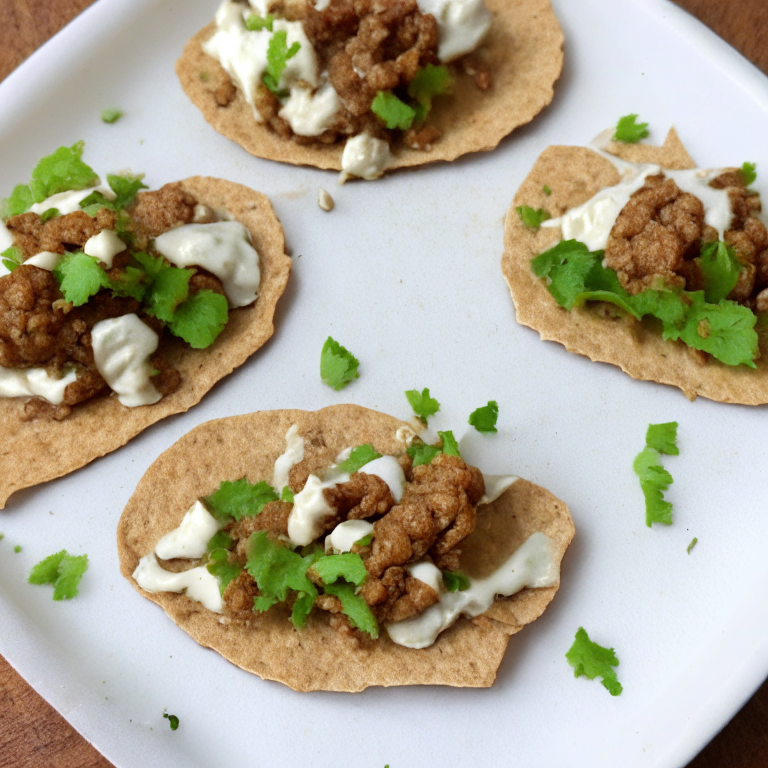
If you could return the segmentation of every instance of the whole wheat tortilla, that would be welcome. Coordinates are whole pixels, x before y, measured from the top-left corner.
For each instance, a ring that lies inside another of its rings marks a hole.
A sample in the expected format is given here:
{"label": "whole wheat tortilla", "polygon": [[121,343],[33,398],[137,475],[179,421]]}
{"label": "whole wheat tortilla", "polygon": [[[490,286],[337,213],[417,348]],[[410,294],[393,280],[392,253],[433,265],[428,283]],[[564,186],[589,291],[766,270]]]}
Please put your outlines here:
{"label": "whole wheat tortilla", "polygon": [[[429,151],[415,150],[402,145],[393,148],[392,161],[386,170],[422,165],[440,160],[449,161],[467,153],[492,149],[515,128],[531,121],[553,98],[554,84],[562,71],[564,36],[549,0],[485,0],[494,17],[489,37],[474,55],[489,66],[493,85],[486,93],[479,90],[468,75],[462,74],[456,78],[452,96],[436,98],[429,122],[441,131],[442,136]],[[229,78],[217,61],[203,52],[201,45],[214,33],[215,24],[211,23],[189,40],[176,66],[176,71],[185,92],[216,130],[258,157],[299,165],[309,165],[324,169],[341,170],[343,143],[328,145],[302,145],[280,137],[263,124],[257,123],[241,92],[225,107],[218,106],[215,91]]]}
{"label": "whole wheat tortilla", "polygon": [[[380,454],[402,452],[406,445],[395,438],[395,431],[406,424],[392,417],[353,405],[337,405],[315,412],[288,410],[263,412],[211,421],[199,426],[178,441],[152,464],[126,506],[118,525],[117,542],[121,572],[140,593],[162,607],[171,619],[201,645],[210,647],[241,668],[267,679],[280,681],[297,691],[324,690],[355,692],[372,685],[441,684],[462,687],[489,687],[494,680],[510,636],[541,615],[558,588],[527,589],[512,597],[498,599],[488,613],[472,621],[462,618],[427,649],[413,650],[392,643],[383,629],[378,640],[358,647],[329,626],[326,616],[314,610],[304,630],[294,630],[288,614],[277,607],[252,619],[249,626],[230,622],[181,594],[144,592],[131,577],[141,557],[153,551],[159,539],[177,526],[195,500],[213,492],[223,480],[246,476],[251,482],[265,479],[271,483],[275,459],[285,451],[285,434],[294,423],[305,440],[305,463],[310,470],[331,464],[342,448],[370,442]],[[498,556],[513,552],[532,532],[541,531],[553,539],[558,564],[575,530],[567,506],[544,489],[520,479],[501,497],[479,513],[477,529],[462,546],[468,572],[477,571],[472,550],[489,538],[507,539],[507,547]]]}
{"label": "whole wheat tortilla", "polygon": [[177,391],[152,405],[126,408],[113,396],[97,397],[74,408],[69,416],[61,421],[45,418],[25,422],[21,420],[25,398],[0,399],[0,467],[0,510],[13,492],[64,475],[118,448],[150,425],[169,415],[186,411],[195,404],[221,379],[241,364],[270,338],[274,331],[273,320],[276,304],[285,289],[292,263],[286,254],[283,230],[267,197],[239,184],[208,177],[192,177],[181,182],[181,186],[201,203],[216,209],[226,209],[249,230],[253,244],[260,256],[261,280],[257,301],[248,307],[232,310],[226,327],[210,348],[196,351],[175,337],[166,348],[166,359],[180,371],[182,382]]}
{"label": "whole wheat tortilla", "polygon": [[[568,311],[557,304],[543,281],[534,274],[530,265],[530,260],[562,239],[560,228],[540,228],[536,233],[523,226],[514,208],[523,205],[546,209],[554,218],[585,202],[601,189],[619,182],[619,174],[609,161],[590,149],[570,146],[551,146],[543,152],[518,190],[505,221],[505,248],[501,266],[513,298],[518,322],[539,332],[542,339],[557,341],[573,352],[618,366],[632,377],[677,386],[692,401],[698,394],[715,401],[755,405],[768,402],[768,339],[759,331],[760,354],[756,370],[725,365],[710,357],[704,365],[682,341],[666,342],[657,329],[631,318],[606,318],[590,305]],[[663,146],[611,144],[608,151],[630,162],[657,163],[672,170],[696,167],[672,128]],[[548,197],[542,190],[545,184],[552,190]]]}

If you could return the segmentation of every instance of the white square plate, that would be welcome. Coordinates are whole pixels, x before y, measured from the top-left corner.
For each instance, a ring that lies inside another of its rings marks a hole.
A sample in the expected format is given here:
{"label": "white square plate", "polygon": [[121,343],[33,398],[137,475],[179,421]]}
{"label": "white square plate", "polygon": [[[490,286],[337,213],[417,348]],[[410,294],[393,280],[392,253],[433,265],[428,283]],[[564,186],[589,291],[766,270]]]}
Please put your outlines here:
{"label": "white square plate", "polygon": [[[86,160],[100,173],[128,168],[145,172],[152,187],[194,174],[214,175],[251,185],[272,197],[294,257],[294,275],[278,308],[276,337],[187,414],[165,419],[120,450],[58,481],[14,495],[0,518],[0,651],[47,700],[118,766],[347,765],[400,768],[481,763],[485,766],[680,766],[691,758],[768,674],[766,462],[767,410],[688,400],[676,389],[632,380],[617,369],[579,357],[517,325],[501,270],[502,220],[514,193],[540,151],[552,143],[583,144],[629,111],[649,121],[657,144],[673,123],[695,159],[705,166],[739,165],[747,159],[768,172],[768,80],[701,25],[663,0],[555,0],[566,36],[566,65],[552,106],[490,154],[338,188],[333,174],[255,159],[211,129],[181,91],[172,68],[186,40],[214,16],[216,0],[100,0],[0,85],[0,192],[26,180],[38,159],[59,146],[86,139]],[[372,689],[360,694],[301,694],[247,674],[193,642],[119,576],[114,533],[122,509],[149,463],[183,434],[204,420],[261,409],[317,407],[350,401],[408,418],[404,389],[428,386],[444,406],[430,426],[464,435],[463,454],[489,472],[513,471],[550,489],[571,506],[578,534],[565,560],[560,593],[541,619],[512,639],[494,687],[485,691],[436,688]],[[679,421],[680,456],[664,459],[676,481],[667,496],[675,505],[673,526],[645,528],[642,496],[631,467],[649,422]],[[597,683],[575,678],[564,657],[578,626],[618,652],[623,695],[614,699]],[[25,583],[30,566],[60,548],[89,555],[91,565],[75,601],[53,604],[50,589]],[[339,394],[320,384],[319,349],[329,333],[360,357],[361,378]],[[467,415],[491,398],[500,402],[499,435],[468,433]],[[328,215],[316,206],[319,187],[330,190],[338,206]],[[126,115],[113,126],[100,122],[100,111],[118,105]],[[176,733],[161,716],[166,709],[181,718]],[[700,542],[689,556],[685,549],[694,535]]]}

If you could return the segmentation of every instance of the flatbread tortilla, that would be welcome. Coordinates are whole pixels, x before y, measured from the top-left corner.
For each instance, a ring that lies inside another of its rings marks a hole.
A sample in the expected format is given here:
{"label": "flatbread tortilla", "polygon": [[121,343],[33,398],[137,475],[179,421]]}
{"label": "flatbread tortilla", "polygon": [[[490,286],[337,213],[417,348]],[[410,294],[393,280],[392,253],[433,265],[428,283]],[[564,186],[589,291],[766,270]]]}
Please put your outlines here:
{"label": "flatbread tortilla", "polygon": [[267,197],[239,184],[207,177],[193,177],[180,182],[201,203],[216,209],[225,209],[247,227],[260,257],[261,281],[258,298],[252,306],[231,311],[228,325],[209,349],[195,350],[173,338],[165,356],[181,373],[182,382],[178,390],[153,405],[125,408],[114,396],[98,397],[79,405],[62,421],[44,418],[26,422],[20,420],[26,398],[0,399],[0,466],[4,467],[0,480],[0,510],[13,492],[64,475],[118,448],[147,427],[167,416],[186,411],[198,402],[218,381],[244,362],[270,338],[274,331],[273,320],[276,304],[285,289],[292,263],[286,254],[283,230]]}
{"label": "flatbread tortilla", "polygon": [[[386,170],[422,165],[440,160],[449,161],[467,153],[493,149],[515,128],[531,121],[553,98],[555,82],[561,73],[563,61],[563,34],[549,0],[486,0],[486,6],[494,15],[493,25],[486,41],[475,55],[490,67],[492,88],[484,93],[476,88],[469,76],[461,74],[454,83],[453,96],[436,98],[429,122],[443,133],[429,151],[415,150],[400,144],[393,151],[392,161]],[[252,110],[240,91],[229,105],[220,108],[214,95],[217,86],[228,77],[217,61],[203,52],[202,43],[210,38],[216,28],[212,23],[190,39],[176,65],[176,71],[185,92],[216,130],[255,156],[287,163],[340,171],[344,143],[303,145],[281,138],[267,127],[255,121]]]}
{"label": "flatbread tortilla", "polygon": [[[193,501],[214,491],[222,480],[246,477],[252,482],[265,479],[271,482],[275,459],[285,451],[285,434],[294,423],[305,440],[305,461],[312,467],[329,466],[342,448],[370,442],[379,453],[400,453],[406,446],[394,436],[397,429],[408,425],[392,417],[353,405],[337,405],[315,412],[288,410],[262,412],[217,420],[200,425],[162,454],[146,472],[121,516],[116,537],[122,573],[140,593],[162,607],[171,619],[200,644],[215,650],[236,665],[265,679],[280,681],[298,691],[323,690],[355,692],[374,685],[440,684],[461,687],[488,687],[493,683],[510,636],[538,617],[553,598],[558,587],[525,590],[512,597],[499,599],[486,614],[472,621],[462,618],[429,648],[414,651],[392,643],[383,629],[377,641],[356,646],[329,626],[326,616],[314,610],[304,630],[294,630],[287,613],[276,608],[254,617],[249,626],[224,620],[181,594],[144,592],[131,577],[141,557],[153,551],[159,539],[177,526]],[[506,539],[508,545],[496,555],[505,558],[537,530],[553,538],[558,564],[575,531],[568,507],[546,490],[521,479],[479,514],[476,531],[462,544],[462,567],[479,576],[475,549],[489,539]]]}
{"label": "flatbread tortilla", "polygon": [[[601,189],[620,182],[619,174],[609,161],[587,147],[551,146],[543,152],[518,190],[505,221],[505,248],[501,266],[513,298],[518,322],[539,332],[542,339],[557,341],[569,350],[598,361],[616,365],[633,378],[677,386],[692,400],[699,395],[716,401],[754,405],[768,403],[768,338],[759,331],[760,357],[755,371],[742,366],[727,366],[712,358],[703,364],[683,342],[667,342],[653,327],[624,318],[606,318],[589,305],[568,311],[557,305],[543,281],[534,274],[530,265],[531,259],[563,239],[560,228],[541,228],[535,233],[522,225],[514,208],[523,205],[546,209],[554,218],[585,202]],[[608,151],[630,162],[656,163],[673,170],[696,167],[673,128],[661,148],[645,144],[625,145],[613,142]],[[552,190],[548,197],[542,190],[545,184]]]}

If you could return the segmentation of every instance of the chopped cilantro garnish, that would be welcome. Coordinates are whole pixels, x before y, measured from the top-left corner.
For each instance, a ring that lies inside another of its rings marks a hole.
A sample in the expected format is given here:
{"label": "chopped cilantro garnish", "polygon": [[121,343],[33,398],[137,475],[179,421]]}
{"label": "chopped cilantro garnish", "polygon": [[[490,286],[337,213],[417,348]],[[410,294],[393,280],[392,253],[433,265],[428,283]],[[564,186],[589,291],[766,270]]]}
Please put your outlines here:
{"label": "chopped cilantro garnish", "polygon": [[692,549],[696,545],[698,541],[697,537],[694,537],[690,543],[687,548],[687,554],[690,554]]}
{"label": "chopped cilantro garnish", "polygon": [[378,637],[378,624],[370,608],[364,599],[355,593],[355,587],[351,584],[339,582],[333,584],[329,584],[324,587],[325,592],[339,598],[342,604],[342,612],[346,615],[353,626],[367,633],[374,639]]}
{"label": "chopped cilantro garnish", "polygon": [[114,295],[119,296],[127,296],[142,302],[145,299],[147,291],[146,278],[146,273],[141,269],[132,266],[128,266],[118,273],[116,279],[110,279],[110,287]]}
{"label": "chopped cilantro garnish", "polygon": [[444,583],[449,592],[464,591],[470,587],[470,580],[465,574],[459,571],[444,571],[442,575]]}
{"label": "chopped cilantro garnish", "polygon": [[745,185],[749,186],[757,179],[756,167],[756,163],[745,162],[739,170]]}
{"label": "chopped cilantro garnish", "polygon": [[147,313],[169,324],[175,320],[178,307],[189,298],[189,291],[188,284],[195,270],[184,269],[173,267],[163,264],[163,268],[157,272],[145,297],[145,301]]}
{"label": "chopped cilantro garnish", "polygon": [[[28,578],[28,583],[37,585],[52,584],[54,588],[53,599],[57,601],[74,598],[78,593],[78,586],[88,566],[88,560],[87,555],[75,556],[69,555],[65,549],[46,558],[33,567]],[[20,552],[20,546],[15,550]]]}
{"label": "chopped cilantro garnish", "polygon": [[726,298],[738,281],[742,266],[736,257],[733,248],[727,245],[722,241],[714,241],[706,244],[702,249],[698,262],[704,281],[704,287],[706,301],[716,304],[722,299]]}
{"label": "chopped cilantro garnish", "polygon": [[416,110],[405,103],[390,91],[379,91],[373,101],[370,109],[383,121],[388,129],[395,129],[406,130],[410,128],[416,116]]}
{"label": "chopped cilantro garnish", "polygon": [[422,443],[417,443],[413,442],[407,449],[407,454],[412,458],[414,467],[421,465],[428,464],[442,451],[435,446]]}
{"label": "chopped cilantro garnish", "polygon": [[89,256],[82,252],[73,252],[65,255],[52,272],[58,282],[65,300],[72,303],[76,307],[84,304],[102,288],[110,288],[110,281],[105,271],[99,266],[100,262],[94,257]]}
{"label": "chopped cilantro garnish", "polygon": [[42,223],[44,223],[55,217],[59,215],[58,209],[54,208],[49,208],[40,215],[40,219]]}
{"label": "chopped cilantro garnish", "polygon": [[233,543],[233,539],[224,531],[218,531],[209,541],[206,548],[209,553],[217,549],[229,550]]}
{"label": "chopped cilantro garnish", "polygon": [[294,503],[294,493],[289,486],[285,486],[281,491],[280,500],[287,503]]}
{"label": "chopped cilantro garnish", "polygon": [[246,28],[250,31],[258,31],[266,29],[271,33],[273,30],[274,15],[268,13],[264,19],[256,14],[253,13],[246,17],[245,22]]}
{"label": "chopped cilantro garnish", "polygon": [[576,633],[574,642],[566,655],[568,662],[574,669],[574,677],[585,676],[591,680],[599,676],[603,685],[612,696],[618,696],[623,690],[621,685],[618,681],[615,668],[619,663],[613,648],[605,648],[591,641],[584,629],[580,627]]}
{"label": "chopped cilantro garnish", "polygon": [[0,218],[6,220],[10,217],[26,212],[36,202],[28,185],[21,184],[16,186],[10,196],[0,201]]}
{"label": "chopped cilantro garnish", "polygon": [[449,455],[460,457],[460,454],[457,442],[454,437],[452,431],[438,431],[438,435],[442,440],[442,453]]}
{"label": "chopped cilantro garnish", "polygon": [[382,456],[374,450],[371,444],[364,444],[353,449],[349,457],[337,466],[343,472],[351,474],[355,473],[368,463]]}
{"label": "chopped cilantro garnish", "polygon": [[15,246],[11,246],[0,253],[0,258],[5,267],[11,272],[12,272],[24,262],[24,255],[21,249]]}
{"label": "chopped cilantro garnish", "polygon": [[487,405],[477,409],[470,414],[468,422],[472,426],[479,432],[484,433],[497,433],[496,425],[499,409],[496,401],[488,401]]}
{"label": "chopped cilantro garnish", "polygon": [[321,350],[320,373],[322,381],[337,391],[341,390],[354,379],[359,378],[358,368],[359,362],[349,351],[329,336]]}
{"label": "chopped cilantro garnish", "polygon": [[415,119],[420,122],[424,121],[431,110],[433,97],[449,93],[452,85],[452,80],[448,68],[444,65],[436,65],[428,64],[427,66],[419,69],[408,87],[408,95],[415,100]]}
{"label": "chopped cilantro garnish", "polygon": [[165,713],[164,712],[163,717],[169,720],[169,725],[171,730],[174,731],[178,729],[179,725],[179,717]]}
{"label": "chopped cilantro garnish", "polygon": [[524,205],[516,207],[517,212],[523,225],[532,230],[537,230],[544,221],[552,217],[549,213],[543,209],[534,209],[529,206]]}
{"label": "chopped cilantro garnish", "polygon": [[22,551],[22,547],[19,545],[15,545],[14,547],[14,551],[15,553],[19,553]]}
{"label": "chopped cilantro garnish", "polygon": [[147,187],[143,182],[143,174],[135,175],[127,173],[123,175],[107,174],[107,180],[110,187],[116,196],[112,203],[114,209],[119,210],[131,207],[135,200],[136,195],[140,189],[146,189]]}
{"label": "chopped cilantro garnish", "polygon": [[423,421],[425,425],[428,423],[428,417],[433,415],[440,410],[440,403],[435,399],[430,396],[429,388],[424,388],[420,394],[417,390],[409,390],[404,392],[415,414]]}
{"label": "chopped cilantro garnish", "polygon": [[548,196],[551,195],[551,189],[548,185],[544,185],[543,188],[543,190],[544,194]]}
{"label": "chopped cilantro garnish", "polygon": [[362,538],[355,542],[354,541],[354,545],[361,548],[369,546],[372,542],[374,537],[372,532]]}
{"label": "chopped cilantro garnish", "polygon": [[649,528],[655,522],[669,525],[672,521],[672,504],[663,499],[663,494],[673,482],[672,475],[661,466],[661,453],[672,455],[680,454],[676,442],[677,422],[664,423],[666,424],[649,425],[646,437],[646,446],[634,460],[633,469],[639,478],[646,505],[646,524]]}
{"label": "chopped cilantro garnish", "polygon": [[202,349],[211,345],[225,327],[228,319],[228,303],[226,298],[220,294],[211,290],[205,289],[194,294],[177,307],[173,319],[168,326],[172,333],[187,342],[193,349]]}
{"label": "chopped cilantro garnish", "polygon": [[636,143],[649,135],[648,129],[648,123],[636,123],[638,114],[630,114],[620,118],[613,136],[613,140],[628,143]]}
{"label": "chopped cilantro garnish", "polygon": [[106,108],[101,113],[101,120],[106,123],[111,124],[115,123],[119,118],[123,116],[123,112],[119,109],[115,108]]}
{"label": "chopped cilantro garnish", "polygon": [[265,531],[258,531],[251,536],[248,542],[248,557],[246,568],[256,581],[261,595],[254,600],[254,611],[264,612],[274,605],[287,599],[290,589],[298,594],[290,617],[297,628],[303,627],[318,594],[315,587],[306,575],[307,569],[322,556],[316,553],[303,557],[286,546],[272,542]]}
{"label": "chopped cilantro garnish", "polygon": [[262,76],[262,81],[267,88],[275,94],[279,94],[279,82],[289,59],[296,55],[300,49],[300,44],[296,41],[288,48],[287,43],[287,31],[279,30],[272,35],[269,42],[267,54],[267,66],[266,71]]}
{"label": "chopped cilantro garnish", "polygon": [[350,553],[323,556],[314,563],[313,569],[325,584],[331,584],[341,578],[357,586],[362,585],[366,580],[368,574],[362,559],[359,555]]}
{"label": "chopped cilantro garnish", "polygon": [[218,520],[228,520],[232,518],[238,521],[246,517],[254,517],[259,514],[267,503],[278,500],[278,495],[272,487],[264,481],[253,484],[249,483],[245,477],[235,481],[223,481],[215,492],[204,499],[204,503],[209,512]]}
{"label": "chopped cilantro garnish", "polygon": [[220,548],[209,549],[209,561],[206,566],[208,571],[213,575],[218,578],[220,591],[223,594],[230,582],[239,576],[244,568],[238,563],[229,563],[229,555],[226,549]]}

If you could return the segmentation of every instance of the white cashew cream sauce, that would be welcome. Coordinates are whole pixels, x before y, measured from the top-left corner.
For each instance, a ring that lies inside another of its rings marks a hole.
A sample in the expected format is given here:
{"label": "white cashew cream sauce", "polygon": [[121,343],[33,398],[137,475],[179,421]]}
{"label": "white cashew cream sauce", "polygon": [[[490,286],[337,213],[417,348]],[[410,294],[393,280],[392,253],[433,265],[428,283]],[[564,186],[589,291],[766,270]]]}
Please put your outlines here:
{"label": "white cashew cream sauce", "polygon": [[365,520],[347,520],[336,526],[330,534],[326,537],[324,546],[326,553],[343,553],[350,552],[354,544],[361,539],[373,532],[374,528],[373,524]]}
{"label": "white cashew cream sauce", "polygon": [[483,0],[416,0],[421,12],[435,16],[438,25],[439,35],[438,57],[443,62],[449,62],[474,50],[484,39],[491,28],[492,16],[484,4]]}
{"label": "white cashew cream sauce", "polygon": [[389,143],[366,133],[362,133],[347,139],[342,155],[342,173],[340,177],[340,182],[344,182],[348,176],[355,176],[368,180],[372,180],[381,176],[391,160],[391,156]]}
{"label": "white cashew cream sauce", "polygon": [[[417,649],[428,647],[434,643],[440,633],[452,625],[462,614],[470,618],[480,615],[489,609],[497,595],[510,596],[526,587],[535,588],[555,586],[559,581],[559,566],[555,558],[552,540],[543,533],[538,532],[531,535],[509,559],[486,579],[470,579],[470,586],[466,591],[446,592],[441,583],[437,582],[441,596],[439,602],[426,609],[422,614],[403,621],[387,624],[386,629],[393,642],[406,647]],[[424,581],[434,588],[435,576],[429,569],[417,570],[418,566],[425,565],[417,563],[409,569],[412,576]]]}
{"label": "white cashew cream sauce", "polygon": [[709,183],[726,169],[707,169],[669,170],[655,164],[638,164],[625,161],[605,151],[612,133],[610,129],[600,134],[589,146],[612,163],[622,177],[622,181],[611,187],[604,188],[583,204],[566,212],[563,216],[545,221],[541,227],[561,227],[563,240],[575,239],[585,244],[591,251],[602,250],[606,247],[610,233],[619,214],[629,200],[631,195],[644,185],[646,177],[661,173],[672,179],[683,192],[691,193],[701,200],[705,211],[705,223],[717,230],[720,240],[730,225],[733,216],[727,190],[720,190],[709,187]]}
{"label": "white cashew cream sauce", "polygon": [[140,320],[136,314],[129,314],[101,321],[94,325],[91,335],[95,364],[99,372],[124,406],[131,407],[156,403],[163,397],[155,388],[150,379],[153,373],[149,360],[150,355],[157,349],[159,338],[155,332]]}
{"label": "white cashew cream sauce", "polygon": [[223,613],[223,602],[220,590],[219,580],[203,566],[199,566],[186,571],[175,573],[163,569],[157,561],[155,553],[151,553],[141,559],[133,574],[133,578],[141,588],[150,593],[167,592],[185,593],[187,597],[199,602],[206,608],[216,613]]}
{"label": "white cashew cream sauce", "polygon": [[64,254],[46,251],[43,251],[24,261],[24,264],[33,266],[50,271],[55,269]]}
{"label": "white cashew cream sauce", "polygon": [[59,378],[52,376],[43,368],[36,368],[20,369],[0,367],[0,397],[7,398],[38,396],[55,405],[60,404],[63,400],[66,387],[75,381],[77,377],[74,370]]}
{"label": "white cashew cream sauce", "polygon": [[288,485],[289,477],[289,473],[292,468],[303,460],[304,456],[304,439],[298,435],[298,425],[295,424],[290,427],[285,436],[286,442],[286,449],[284,453],[279,456],[275,462],[273,477],[273,487],[279,492]]}
{"label": "white cashew cream sauce", "polygon": [[89,196],[94,192],[100,192],[109,200],[114,200],[116,195],[108,186],[99,184],[99,185],[81,190],[70,190],[55,194],[44,200],[31,206],[28,211],[40,215],[51,209],[57,209],[60,215],[64,215],[81,210],[80,206],[80,202]]}
{"label": "white cashew cream sauce", "polygon": [[256,300],[260,283],[259,253],[251,246],[249,232],[244,225],[236,221],[218,221],[218,222],[183,225],[165,232],[154,240],[154,248],[173,264],[179,267],[199,266],[207,270],[220,279],[230,306],[234,308],[245,306]]}
{"label": "white cashew cream sauce", "polygon": [[155,548],[155,553],[162,559],[186,558],[190,559],[203,557],[207,550],[207,545],[211,538],[225,525],[213,517],[201,501],[197,500],[187,512],[179,526],[161,538]]}
{"label": "white cashew cream sauce", "polygon": [[98,234],[88,239],[83,248],[85,254],[96,258],[103,263],[110,269],[113,264],[114,256],[126,249],[126,245],[113,230],[105,229]]}

